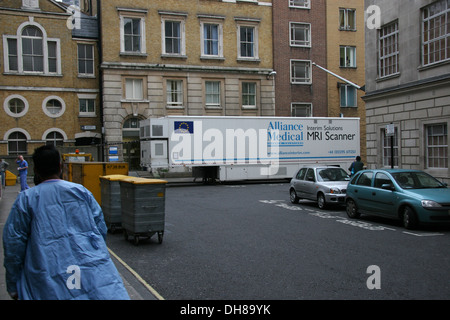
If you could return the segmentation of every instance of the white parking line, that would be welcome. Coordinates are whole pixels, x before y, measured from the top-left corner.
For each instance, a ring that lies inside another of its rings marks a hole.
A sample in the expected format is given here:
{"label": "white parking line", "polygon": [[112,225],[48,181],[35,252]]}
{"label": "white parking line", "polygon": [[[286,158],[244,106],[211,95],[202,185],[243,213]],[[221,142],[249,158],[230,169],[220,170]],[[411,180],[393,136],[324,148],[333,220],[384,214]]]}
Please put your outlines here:
{"label": "white parking line", "polygon": [[[259,202],[267,204],[271,204],[281,208],[293,211],[304,211],[308,213],[308,215],[315,216],[320,218],[329,219],[335,219],[336,222],[342,223],[348,225],[353,226],[372,231],[381,231],[386,230],[393,231],[397,231],[397,229],[383,226],[381,225],[375,225],[368,222],[357,220],[349,219],[337,215],[333,215],[334,212],[322,212],[311,209],[286,203],[286,200],[259,200]],[[409,235],[420,237],[442,236],[445,235],[441,233],[419,232],[413,232],[403,231],[402,233]]]}
{"label": "white parking line", "polygon": [[442,236],[445,234],[437,233],[415,233],[411,232],[403,231],[404,235],[405,234],[411,235],[419,237],[436,236]]}

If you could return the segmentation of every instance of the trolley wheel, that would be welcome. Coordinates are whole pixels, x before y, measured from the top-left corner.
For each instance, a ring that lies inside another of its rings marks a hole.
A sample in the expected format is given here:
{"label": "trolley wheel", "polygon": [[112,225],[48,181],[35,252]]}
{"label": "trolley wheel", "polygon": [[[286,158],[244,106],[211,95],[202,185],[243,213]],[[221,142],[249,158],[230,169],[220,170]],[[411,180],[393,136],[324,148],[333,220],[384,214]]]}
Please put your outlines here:
{"label": "trolley wheel", "polygon": [[128,240],[128,233],[126,229],[123,230],[123,235],[125,240]]}
{"label": "trolley wheel", "polygon": [[158,241],[160,245],[163,241],[163,234],[165,233],[161,232],[158,232]]}
{"label": "trolley wheel", "polygon": [[140,236],[136,235],[134,237],[134,245],[136,245],[136,247],[139,243],[139,237]]}

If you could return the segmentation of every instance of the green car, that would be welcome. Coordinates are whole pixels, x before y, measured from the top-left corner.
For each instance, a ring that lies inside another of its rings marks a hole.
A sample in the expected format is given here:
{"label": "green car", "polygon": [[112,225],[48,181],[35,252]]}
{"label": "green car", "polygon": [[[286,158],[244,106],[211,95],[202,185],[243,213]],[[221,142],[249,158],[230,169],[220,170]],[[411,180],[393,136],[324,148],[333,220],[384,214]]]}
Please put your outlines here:
{"label": "green car", "polygon": [[347,215],[351,218],[359,218],[360,214],[374,215],[388,218],[399,219],[403,222],[403,226],[408,229],[414,229],[420,224],[428,224],[435,223],[450,224],[450,190],[447,185],[439,181],[430,175],[420,170],[390,169],[388,170],[366,170],[358,172],[352,179],[348,185],[346,197],[346,207]]}

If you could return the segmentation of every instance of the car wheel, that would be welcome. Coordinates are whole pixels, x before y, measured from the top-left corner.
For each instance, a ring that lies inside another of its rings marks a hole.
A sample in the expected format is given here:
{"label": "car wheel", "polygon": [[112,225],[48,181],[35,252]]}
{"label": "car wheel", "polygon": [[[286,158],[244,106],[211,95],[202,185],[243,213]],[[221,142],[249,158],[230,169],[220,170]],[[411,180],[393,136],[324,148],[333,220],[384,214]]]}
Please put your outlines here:
{"label": "car wheel", "polygon": [[354,219],[359,218],[360,216],[360,214],[357,209],[356,203],[352,199],[348,199],[346,205],[346,211],[349,218]]}
{"label": "car wheel", "polygon": [[300,199],[297,195],[294,189],[291,189],[290,192],[290,199],[291,203],[296,204],[298,204]]}
{"label": "car wheel", "polygon": [[326,203],[325,196],[321,193],[320,192],[317,199],[318,205],[318,207],[321,209],[325,209],[326,205]]}
{"label": "car wheel", "polygon": [[415,213],[412,208],[411,208],[407,206],[403,208],[402,220],[404,228],[409,229],[409,230],[414,229],[417,227],[418,221]]}

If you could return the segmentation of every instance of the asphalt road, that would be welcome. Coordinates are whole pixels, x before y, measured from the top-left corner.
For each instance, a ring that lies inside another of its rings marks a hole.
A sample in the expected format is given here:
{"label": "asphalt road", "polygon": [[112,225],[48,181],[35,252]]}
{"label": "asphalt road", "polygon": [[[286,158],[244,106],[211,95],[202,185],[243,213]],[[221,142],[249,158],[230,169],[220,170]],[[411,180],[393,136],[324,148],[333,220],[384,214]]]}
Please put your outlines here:
{"label": "asphalt road", "polygon": [[165,300],[234,300],[361,299],[419,299],[448,300],[450,296],[450,227],[424,228],[411,232],[404,229],[395,221],[363,216],[358,220],[350,220],[341,206],[322,211],[313,202],[303,201],[297,206],[289,202],[288,183],[250,184],[168,187],[166,191],[165,231],[163,242],[159,245],[157,236],[141,241],[137,247],[130,241],[125,241],[121,233],[109,234],[107,241],[108,247]]}

